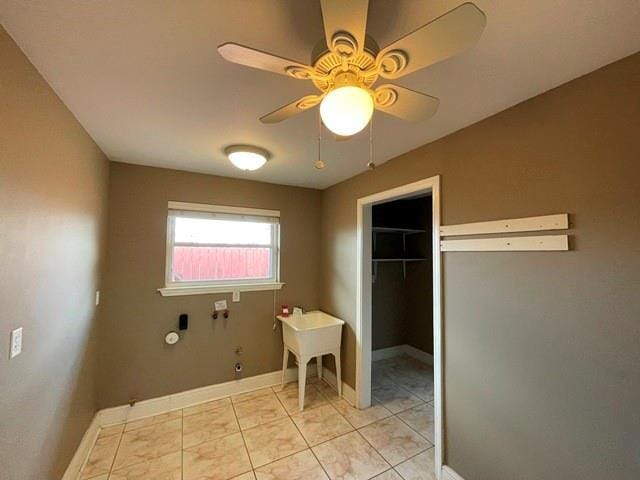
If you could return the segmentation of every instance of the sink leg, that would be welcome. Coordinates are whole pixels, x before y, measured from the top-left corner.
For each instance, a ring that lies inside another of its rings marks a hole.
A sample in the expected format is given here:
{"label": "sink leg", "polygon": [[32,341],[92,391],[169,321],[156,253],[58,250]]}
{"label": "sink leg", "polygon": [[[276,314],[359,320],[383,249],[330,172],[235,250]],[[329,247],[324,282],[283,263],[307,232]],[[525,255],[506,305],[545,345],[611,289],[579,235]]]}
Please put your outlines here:
{"label": "sink leg", "polygon": [[298,363],[298,396],[299,410],[303,412],[304,406],[305,393],[306,381],[306,375],[307,363],[309,359],[304,357],[300,357]]}
{"label": "sink leg", "polygon": [[318,380],[322,380],[323,376],[323,371],[322,356],[318,356],[317,358],[316,356],[317,370],[317,374]]}
{"label": "sink leg", "polygon": [[342,391],[341,372],[341,361],[340,350],[333,351],[333,355],[335,359],[336,371],[336,380],[337,384],[338,394],[341,399],[342,395]]}
{"label": "sink leg", "polygon": [[283,357],[282,374],[282,379],[281,386],[284,387],[285,383],[285,376],[288,364],[289,351],[285,346],[284,349]]}

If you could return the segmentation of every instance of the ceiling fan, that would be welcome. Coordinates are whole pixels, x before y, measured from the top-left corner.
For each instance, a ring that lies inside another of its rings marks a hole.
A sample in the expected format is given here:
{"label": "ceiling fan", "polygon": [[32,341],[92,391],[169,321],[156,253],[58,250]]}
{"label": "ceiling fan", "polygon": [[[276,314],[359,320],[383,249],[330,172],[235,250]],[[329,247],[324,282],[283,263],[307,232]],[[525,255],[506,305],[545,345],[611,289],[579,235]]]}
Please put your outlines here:
{"label": "ceiling fan", "polygon": [[485,14],[472,3],[465,3],[411,32],[382,49],[366,32],[368,0],[320,0],[325,34],[325,38],[316,45],[311,56],[311,66],[235,43],[224,43],[217,48],[219,52],[227,61],[304,80],[310,80],[320,90],[319,94],[305,96],[260,118],[261,122],[268,124],[280,122],[319,104],[322,121],[336,135],[346,137],[361,131],[369,122],[375,109],[405,120],[414,121],[424,120],[434,115],[440,102],[437,98],[390,83],[374,86],[379,78],[396,79],[460,53],[477,42],[486,24]]}

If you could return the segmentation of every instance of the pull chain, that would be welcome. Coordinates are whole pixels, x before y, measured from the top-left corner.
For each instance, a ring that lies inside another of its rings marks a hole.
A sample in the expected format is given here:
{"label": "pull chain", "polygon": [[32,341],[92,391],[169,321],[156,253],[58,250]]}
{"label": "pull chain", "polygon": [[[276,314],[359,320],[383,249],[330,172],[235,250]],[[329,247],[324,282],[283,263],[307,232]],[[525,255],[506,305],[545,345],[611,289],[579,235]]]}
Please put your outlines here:
{"label": "pull chain", "polygon": [[273,292],[273,316],[274,322],[272,328],[273,331],[275,331],[277,327],[276,308],[276,298],[277,290],[274,289]]}
{"label": "pull chain", "polygon": [[370,156],[368,164],[367,162],[367,167],[372,170],[375,169],[376,166],[374,162],[374,156],[373,133],[373,115],[372,117],[369,124],[369,156]]}
{"label": "pull chain", "polygon": [[318,134],[317,138],[318,144],[318,154],[317,159],[314,164],[316,169],[321,170],[325,167],[325,162],[321,158],[321,153],[322,131],[322,120],[319,112],[318,114]]}

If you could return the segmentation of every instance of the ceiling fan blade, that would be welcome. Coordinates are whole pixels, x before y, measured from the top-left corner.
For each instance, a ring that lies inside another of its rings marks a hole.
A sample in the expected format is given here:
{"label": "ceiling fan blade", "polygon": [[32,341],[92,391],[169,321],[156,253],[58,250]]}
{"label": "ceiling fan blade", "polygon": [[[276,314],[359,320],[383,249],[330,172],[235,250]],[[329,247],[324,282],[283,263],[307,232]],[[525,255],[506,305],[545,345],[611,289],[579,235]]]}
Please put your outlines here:
{"label": "ceiling fan blade", "polygon": [[269,124],[278,123],[317,105],[322,100],[323,96],[319,95],[308,95],[278,109],[260,118],[261,123]]}
{"label": "ceiling fan blade", "polygon": [[238,44],[229,42],[223,44],[218,47],[218,51],[223,58],[230,62],[254,68],[273,72],[301,79],[309,79],[312,72],[311,68],[298,62]]}
{"label": "ceiling fan blade", "polygon": [[[337,53],[341,52],[348,55],[362,52],[365,42],[368,6],[369,0],[321,0],[321,5],[326,41],[328,47],[332,52]],[[335,34],[340,32],[345,32],[349,34],[355,42],[355,49],[349,45],[348,37],[343,38],[339,42],[335,42],[336,39]]]}
{"label": "ceiling fan blade", "polygon": [[386,84],[376,88],[374,97],[376,109],[386,113],[408,121],[417,122],[428,119],[436,113],[439,103],[439,99],[422,93],[392,84]]}
{"label": "ceiling fan blade", "polygon": [[382,66],[380,75],[385,78],[398,78],[458,54],[469,48],[477,42],[486,25],[486,15],[472,3],[465,3],[450,11],[394,42],[379,52],[378,59]]}

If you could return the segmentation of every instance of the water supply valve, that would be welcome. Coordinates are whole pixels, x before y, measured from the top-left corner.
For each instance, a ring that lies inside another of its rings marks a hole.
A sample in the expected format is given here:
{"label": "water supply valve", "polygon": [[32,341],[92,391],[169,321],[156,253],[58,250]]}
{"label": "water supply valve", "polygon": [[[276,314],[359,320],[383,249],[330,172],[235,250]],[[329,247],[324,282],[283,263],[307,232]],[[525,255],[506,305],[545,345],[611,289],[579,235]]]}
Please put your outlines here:
{"label": "water supply valve", "polygon": [[226,300],[221,300],[219,301],[214,302],[214,311],[212,315],[213,320],[214,319],[218,319],[218,315],[221,313],[224,319],[228,319],[229,317],[229,311],[227,307],[227,303]]}

